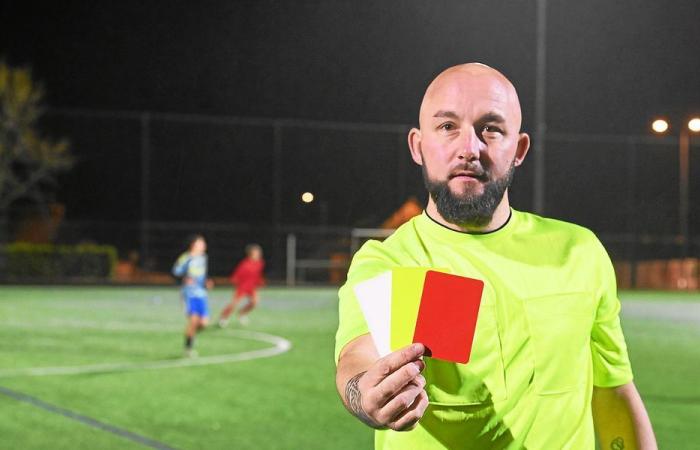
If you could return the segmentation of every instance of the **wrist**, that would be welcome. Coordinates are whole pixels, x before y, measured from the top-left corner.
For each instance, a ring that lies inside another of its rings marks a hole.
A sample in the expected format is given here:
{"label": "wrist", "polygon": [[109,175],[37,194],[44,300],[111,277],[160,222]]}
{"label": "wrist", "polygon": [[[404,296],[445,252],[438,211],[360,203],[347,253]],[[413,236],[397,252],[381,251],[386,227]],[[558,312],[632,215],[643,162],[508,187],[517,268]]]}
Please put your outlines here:
{"label": "wrist", "polygon": [[345,391],[346,407],[354,416],[367,425],[376,429],[385,429],[386,427],[372,419],[365,411],[362,405],[362,394],[359,388],[359,383],[362,377],[367,372],[361,372],[351,378],[346,384]]}

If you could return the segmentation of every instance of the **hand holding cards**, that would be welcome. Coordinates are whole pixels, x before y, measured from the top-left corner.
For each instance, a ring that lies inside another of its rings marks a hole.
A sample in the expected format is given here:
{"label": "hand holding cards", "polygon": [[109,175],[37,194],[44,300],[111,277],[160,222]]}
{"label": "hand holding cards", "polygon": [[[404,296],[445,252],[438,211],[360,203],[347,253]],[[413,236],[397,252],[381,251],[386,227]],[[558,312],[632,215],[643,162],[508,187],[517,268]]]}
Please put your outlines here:
{"label": "hand holding cards", "polygon": [[356,285],[354,290],[378,352],[382,356],[412,343],[422,343],[427,347],[426,356],[464,364],[469,360],[484,285],[483,281],[424,268],[396,268]]}

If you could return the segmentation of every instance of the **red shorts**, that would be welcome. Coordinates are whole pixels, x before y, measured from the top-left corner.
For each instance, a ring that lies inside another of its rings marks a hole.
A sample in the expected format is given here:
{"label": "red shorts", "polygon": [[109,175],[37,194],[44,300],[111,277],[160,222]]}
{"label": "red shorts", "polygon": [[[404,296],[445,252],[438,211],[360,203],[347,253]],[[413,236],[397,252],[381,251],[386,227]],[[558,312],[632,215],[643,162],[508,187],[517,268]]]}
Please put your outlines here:
{"label": "red shorts", "polygon": [[235,297],[251,296],[255,294],[256,290],[254,286],[238,286],[236,289],[235,293]]}

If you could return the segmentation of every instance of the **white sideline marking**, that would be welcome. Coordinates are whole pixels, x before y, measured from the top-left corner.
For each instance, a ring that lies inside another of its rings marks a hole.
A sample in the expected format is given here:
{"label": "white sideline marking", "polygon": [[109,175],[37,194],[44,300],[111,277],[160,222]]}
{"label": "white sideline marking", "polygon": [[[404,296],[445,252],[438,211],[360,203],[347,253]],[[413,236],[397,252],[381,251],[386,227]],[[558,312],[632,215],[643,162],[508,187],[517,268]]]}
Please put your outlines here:
{"label": "white sideline marking", "polygon": [[[261,332],[246,330],[229,330],[227,334],[231,334],[246,339],[270,343],[274,346],[263,349],[227,354],[190,358],[173,359],[142,362],[108,363],[73,366],[42,367],[11,369],[0,369],[0,378],[28,376],[73,375],[80,374],[165,369],[220,364],[244,361],[275,356],[289,351],[292,346],[291,342],[281,337]],[[143,325],[112,322],[98,327],[102,329],[121,330],[129,330],[162,331],[164,327],[151,325],[146,327]],[[61,326],[75,326],[92,327],[97,325],[89,322],[65,321]],[[4,325],[19,325],[15,323],[4,323]]]}
{"label": "white sideline marking", "polygon": [[700,303],[696,302],[685,302],[675,301],[658,302],[627,300],[621,302],[623,316],[659,320],[667,320],[677,322],[693,322],[700,323]]}
{"label": "white sideline marking", "polygon": [[[179,325],[169,324],[165,325],[151,322],[129,322],[107,321],[85,321],[70,319],[50,319],[47,321],[41,322],[41,324],[11,321],[1,321],[0,325],[17,328],[36,329],[37,327],[48,328],[55,328],[68,327],[90,329],[116,331],[140,331],[149,332],[153,331],[170,332],[183,329]],[[230,332],[234,332],[237,330],[225,330]]]}

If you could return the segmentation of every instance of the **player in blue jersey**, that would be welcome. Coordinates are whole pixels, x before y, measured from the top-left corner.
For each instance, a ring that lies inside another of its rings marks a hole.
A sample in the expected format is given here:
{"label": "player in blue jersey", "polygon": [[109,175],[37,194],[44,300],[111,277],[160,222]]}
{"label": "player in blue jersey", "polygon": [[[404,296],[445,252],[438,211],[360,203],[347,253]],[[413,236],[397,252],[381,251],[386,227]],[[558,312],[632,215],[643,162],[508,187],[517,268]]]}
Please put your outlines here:
{"label": "player in blue jersey", "polygon": [[172,271],[173,275],[182,279],[182,293],[185,304],[188,321],[185,330],[185,356],[197,356],[193,348],[194,338],[197,332],[204,329],[208,325],[209,315],[207,292],[213,285],[212,281],[207,278],[207,266],[206,241],[202,235],[193,235],[189,241],[188,250],[179,256],[174,265]]}

